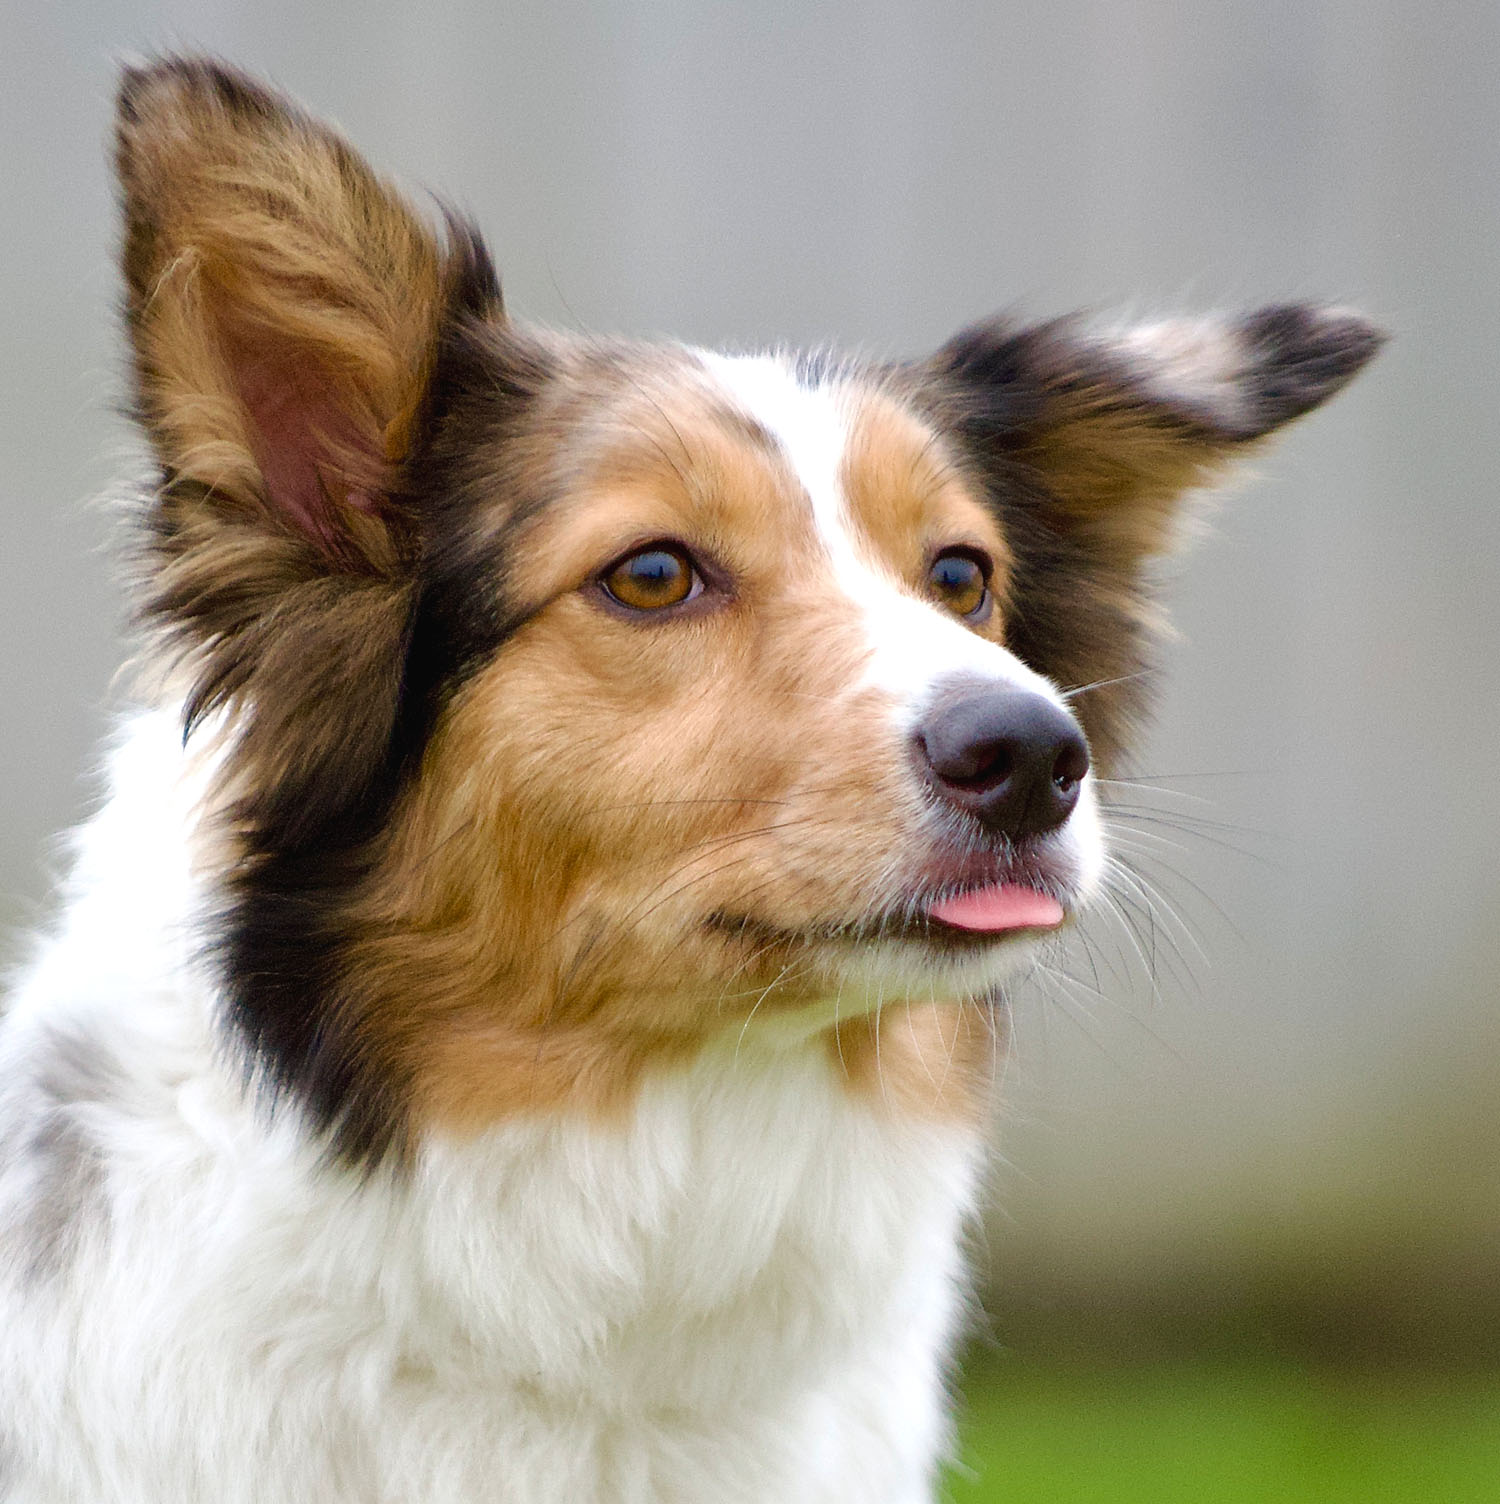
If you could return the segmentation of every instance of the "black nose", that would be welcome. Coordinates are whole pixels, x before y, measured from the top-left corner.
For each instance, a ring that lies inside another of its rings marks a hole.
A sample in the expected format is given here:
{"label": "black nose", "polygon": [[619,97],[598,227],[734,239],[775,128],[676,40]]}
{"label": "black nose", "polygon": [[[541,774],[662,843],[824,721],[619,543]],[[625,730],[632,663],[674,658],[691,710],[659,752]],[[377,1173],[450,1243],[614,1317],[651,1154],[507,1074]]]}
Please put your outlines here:
{"label": "black nose", "polygon": [[1045,833],[1062,824],[1075,807],[1089,763],[1086,741],[1071,715],[1040,694],[1014,689],[983,689],[944,700],[927,715],[917,729],[918,753],[934,786],[945,801],[977,817],[987,828],[1015,839]]}

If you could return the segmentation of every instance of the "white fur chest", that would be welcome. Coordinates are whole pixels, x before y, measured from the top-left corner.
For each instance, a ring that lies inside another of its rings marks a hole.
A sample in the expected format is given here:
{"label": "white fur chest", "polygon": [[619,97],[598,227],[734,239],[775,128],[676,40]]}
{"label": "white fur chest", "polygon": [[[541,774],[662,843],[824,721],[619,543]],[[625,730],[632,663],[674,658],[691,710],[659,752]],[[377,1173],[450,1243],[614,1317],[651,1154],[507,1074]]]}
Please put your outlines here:
{"label": "white fur chest", "polygon": [[958,1221],[971,1202],[977,1145],[971,1132],[895,1121],[881,1106],[852,1100],[821,1051],[755,1058],[727,1047],[722,1056],[650,1085],[630,1126],[617,1131],[569,1123],[505,1128],[476,1146],[431,1149],[413,1194],[430,1237],[429,1267],[459,1305],[461,1291],[480,1290],[489,1355],[561,1394],[582,1395],[618,1414],[646,1408],[713,1415],[729,1406],[775,1402],[791,1385],[816,1384],[848,1365],[871,1340],[900,1341],[903,1331],[946,1319]]}
{"label": "white fur chest", "polygon": [[[262,1134],[194,1082],[177,1087],[180,1115],[118,1131],[99,1206],[84,1206],[75,1263],[23,1291],[32,1350],[5,1377],[45,1445],[51,1490],[18,1498],[59,1499],[557,1500],[919,1500],[942,1427],[937,1376],[959,1306],[957,1233],[972,1194],[975,1143],[951,1131],[905,1130],[838,1095],[820,1064],[724,1061],[651,1089],[630,1129],[611,1133],[574,1124],[509,1127],[476,1144],[430,1148],[408,1183],[356,1182],[317,1168],[290,1133]],[[104,1475],[80,1465],[98,1454],[113,1459]]]}

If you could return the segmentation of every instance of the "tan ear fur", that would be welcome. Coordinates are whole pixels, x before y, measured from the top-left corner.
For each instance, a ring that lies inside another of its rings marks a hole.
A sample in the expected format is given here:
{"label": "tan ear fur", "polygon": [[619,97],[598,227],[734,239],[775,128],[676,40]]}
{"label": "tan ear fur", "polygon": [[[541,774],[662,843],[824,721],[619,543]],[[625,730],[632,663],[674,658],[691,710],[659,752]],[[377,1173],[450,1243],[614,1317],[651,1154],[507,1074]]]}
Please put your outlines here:
{"label": "tan ear fur", "polygon": [[1135,558],[1167,552],[1173,540],[1179,499],[1183,493],[1211,484],[1228,468],[1231,456],[1223,446],[1193,440],[1177,425],[1163,422],[1159,415],[1121,403],[1112,393],[1083,390],[1062,396],[1053,408],[1055,423],[1040,427],[1016,453],[1045,476],[1060,513],[1065,513],[1074,529],[1119,558]]}
{"label": "tan ear fur", "polygon": [[348,565],[390,567],[390,544],[377,519],[394,470],[406,454],[430,365],[448,280],[443,247],[430,228],[332,132],[232,71],[201,60],[170,59],[126,75],[120,95],[118,161],[125,211],[124,266],[143,420],[169,477],[196,484],[221,503],[265,513]]}

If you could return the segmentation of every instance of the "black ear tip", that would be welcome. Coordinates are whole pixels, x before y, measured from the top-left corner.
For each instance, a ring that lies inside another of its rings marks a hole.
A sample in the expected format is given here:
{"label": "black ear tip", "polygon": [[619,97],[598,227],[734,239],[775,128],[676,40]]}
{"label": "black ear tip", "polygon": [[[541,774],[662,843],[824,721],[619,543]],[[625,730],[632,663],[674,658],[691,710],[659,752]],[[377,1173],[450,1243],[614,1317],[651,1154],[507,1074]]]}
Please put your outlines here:
{"label": "black ear tip", "polygon": [[148,88],[151,69],[146,63],[126,63],[122,67],[116,95],[116,117],[121,125],[134,125],[139,122],[141,113],[141,101]]}
{"label": "black ear tip", "polygon": [[1265,432],[1310,410],[1338,392],[1371,361],[1388,339],[1387,334],[1363,316],[1349,309],[1305,304],[1283,304],[1263,308],[1245,318],[1237,327],[1248,354],[1245,382],[1255,410],[1257,431]]}
{"label": "black ear tip", "polygon": [[1241,332],[1252,345],[1270,352],[1280,348],[1288,351],[1315,348],[1331,353],[1337,352],[1344,358],[1362,365],[1386,342],[1388,335],[1359,313],[1347,308],[1309,304],[1279,304],[1260,309],[1248,316],[1241,325]]}
{"label": "black ear tip", "polygon": [[151,113],[155,105],[169,95],[178,95],[200,91],[206,79],[219,70],[210,60],[174,54],[163,54],[130,61],[122,65],[117,98],[118,115],[122,123],[138,124]]}
{"label": "black ear tip", "polygon": [[217,106],[232,115],[262,117],[276,112],[278,103],[273,95],[246,75],[226,63],[207,55],[163,54],[123,63],[117,95],[117,121],[122,129],[140,126],[165,107]]}
{"label": "black ear tip", "polygon": [[1352,310],[1339,307],[1297,304],[1280,306],[1262,310],[1251,318],[1248,332],[1254,337],[1268,341],[1284,340],[1288,347],[1319,352],[1351,362],[1362,363],[1370,358],[1388,338],[1387,334],[1362,315]]}
{"label": "black ear tip", "polygon": [[504,314],[504,304],[500,281],[487,245],[480,231],[471,219],[440,200],[439,206],[445,228],[450,271],[450,310],[477,319],[497,318]]}

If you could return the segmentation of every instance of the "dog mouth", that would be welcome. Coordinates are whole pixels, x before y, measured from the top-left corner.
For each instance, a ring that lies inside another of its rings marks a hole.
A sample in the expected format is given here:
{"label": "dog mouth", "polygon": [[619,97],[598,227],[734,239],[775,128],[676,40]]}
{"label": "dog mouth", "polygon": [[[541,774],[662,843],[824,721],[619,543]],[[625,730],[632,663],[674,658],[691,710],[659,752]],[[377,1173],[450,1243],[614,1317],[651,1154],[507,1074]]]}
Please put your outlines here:
{"label": "dog mouth", "polygon": [[1056,932],[1068,921],[1072,908],[1072,885],[1039,864],[1004,863],[999,868],[931,871],[895,899],[856,919],[789,926],[721,909],[708,917],[710,928],[763,942],[775,941],[842,946],[898,941],[943,954],[970,953]]}

